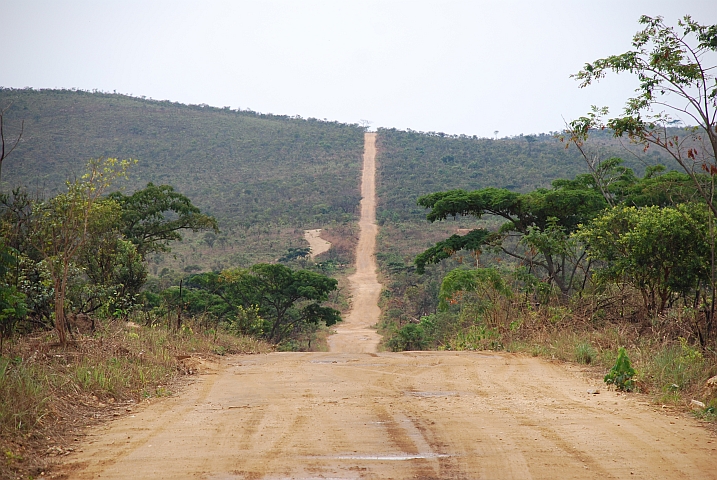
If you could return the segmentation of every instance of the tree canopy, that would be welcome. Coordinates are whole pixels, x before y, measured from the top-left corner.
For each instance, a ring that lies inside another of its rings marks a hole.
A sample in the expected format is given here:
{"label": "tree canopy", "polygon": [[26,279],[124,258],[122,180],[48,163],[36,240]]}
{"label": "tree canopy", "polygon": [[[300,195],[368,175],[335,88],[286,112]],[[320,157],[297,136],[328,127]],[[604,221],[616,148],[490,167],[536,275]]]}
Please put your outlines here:
{"label": "tree canopy", "polygon": [[218,231],[217,221],[212,217],[204,214],[185,196],[175,191],[172,186],[149,183],[144,189],[139,190],[128,196],[118,192],[110,193],[109,198],[117,202],[121,208],[121,230],[125,238],[135,244],[140,255],[144,258],[149,252],[169,252],[168,244],[172,241],[181,240],[180,230],[187,229],[194,231],[209,229]]}
{"label": "tree canopy", "polygon": [[[607,127],[618,137],[625,136],[643,145],[644,149],[655,147],[665,152],[691,177],[696,188],[715,214],[717,209],[713,203],[709,188],[697,175],[704,171],[713,176],[717,173],[717,85],[715,74],[717,66],[717,25],[700,25],[688,15],[678,21],[677,28],[667,25],[662,17],[641,16],[640,22],[645,28],[635,34],[632,41],[633,49],[621,54],[609,56],[587,64],[574,76],[583,88],[602,79],[610,72],[635,74],[640,83],[634,96],[627,99],[623,115],[603,121],[602,117],[608,113],[607,109],[594,108],[590,114],[571,122],[574,140],[579,142],[587,138],[590,131]],[[672,133],[667,128],[683,122],[694,125],[685,129],[680,136]]]}
{"label": "tree canopy", "polygon": [[246,269],[239,268],[226,270],[220,273],[197,274],[190,279],[189,286],[206,291],[219,297],[228,309],[225,314],[232,318],[253,313],[252,331],[273,342],[279,343],[293,333],[309,325],[324,322],[328,327],[340,321],[340,312],[321,305],[338,286],[337,280],[308,270],[294,270],[282,264],[256,264]]}
{"label": "tree canopy", "polygon": [[694,296],[701,284],[708,283],[710,278],[710,248],[706,205],[692,203],[669,207],[654,206],[638,208],[631,206],[617,206],[606,211],[578,230],[577,237],[589,246],[588,255],[592,258],[604,262],[597,272],[598,279],[602,281],[630,283],[641,292],[646,309],[650,312],[662,312],[675,294]]}

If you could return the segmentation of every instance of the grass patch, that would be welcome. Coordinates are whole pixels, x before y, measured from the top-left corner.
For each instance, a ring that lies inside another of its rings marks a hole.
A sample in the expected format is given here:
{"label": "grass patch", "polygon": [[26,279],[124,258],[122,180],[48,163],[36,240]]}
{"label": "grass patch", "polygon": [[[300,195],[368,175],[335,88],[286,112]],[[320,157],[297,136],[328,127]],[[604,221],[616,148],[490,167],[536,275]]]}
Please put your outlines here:
{"label": "grass patch", "polygon": [[597,354],[595,350],[592,346],[590,342],[584,341],[580,341],[575,346],[575,361],[582,364],[592,364],[597,357]]}

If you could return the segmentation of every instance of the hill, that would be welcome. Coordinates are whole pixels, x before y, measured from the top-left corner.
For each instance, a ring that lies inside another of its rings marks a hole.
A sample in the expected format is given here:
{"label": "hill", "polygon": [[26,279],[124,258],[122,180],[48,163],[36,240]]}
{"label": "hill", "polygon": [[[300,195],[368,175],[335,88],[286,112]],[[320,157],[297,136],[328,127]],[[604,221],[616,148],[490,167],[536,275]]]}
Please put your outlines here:
{"label": "hill", "polygon": [[249,111],[241,111],[136,98],[123,95],[64,90],[1,89],[0,106],[11,105],[6,114],[7,126],[17,125],[24,118],[25,130],[21,144],[3,167],[3,188],[21,185],[38,188],[51,195],[68,179],[80,173],[89,158],[103,156],[140,159],[124,187],[130,191],[150,183],[173,185],[204,211],[217,217],[223,227],[269,224],[299,227],[313,227],[336,221],[352,220],[360,199],[358,183],[363,143],[363,129],[358,126],[318,120],[259,114]]}
{"label": "hill", "polygon": [[[571,178],[588,170],[583,159],[574,147],[568,148],[553,134],[527,135],[499,139],[481,138],[462,135],[454,136],[433,132],[427,133],[380,128],[378,139],[379,156],[378,193],[380,200],[377,216],[380,222],[391,221],[395,222],[412,221],[425,222],[425,210],[415,204],[419,196],[438,191],[453,189],[471,190],[488,187],[504,188],[520,192],[526,192],[543,187],[550,187],[551,182],[558,178]],[[595,132],[589,141],[592,148],[600,153],[601,158],[619,157],[624,159],[624,164],[642,175],[646,164],[664,163],[670,167],[669,159],[652,150],[638,158],[634,149],[622,144],[607,132]]]}
{"label": "hill", "polygon": [[[338,235],[351,235],[360,199],[359,188],[364,129],[357,125],[177,103],[96,92],[60,90],[0,89],[0,107],[10,106],[5,115],[8,138],[24,119],[25,129],[21,144],[3,165],[2,190],[23,184],[48,196],[63,187],[65,180],[80,174],[88,158],[102,156],[140,159],[122,188],[130,192],[151,182],[172,185],[204,211],[217,217],[223,234],[216,236],[188,235],[187,241],[174,247],[175,256],[154,257],[151,272],[206,270],[273,260],[284,254],[289,247],[304,246],[303,229],[337,226]],[[471,189],[494,186],[520,191],[549,186],[552,179],[571,177],[586,170],[575,148],[568,149],[551,134],[532,135],[495,139],[384,129],[378,130],[378,221],[384,228],[378,245],[382,256],[395,254],[408,265],[414,255],[451,230],[472,225],[470,219],[428,226],[424,210],[416,206],[416,198],[426,193],[455,188]],[[638,172],[644,166],[605,132],[595,137],[605,156],[623,156]],[[651,152],[648,163],[661,161]]]}

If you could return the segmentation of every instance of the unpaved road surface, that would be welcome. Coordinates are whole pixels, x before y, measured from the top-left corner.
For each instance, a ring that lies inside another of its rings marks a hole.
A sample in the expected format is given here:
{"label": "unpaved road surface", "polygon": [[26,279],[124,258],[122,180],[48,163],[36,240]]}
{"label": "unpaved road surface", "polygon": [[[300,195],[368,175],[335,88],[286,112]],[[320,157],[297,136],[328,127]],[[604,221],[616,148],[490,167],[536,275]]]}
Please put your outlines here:
{"label": "unpaved road surface", "polygon": [[315,229],[311,230],[305,230],[305,238],[309,244],[311,249],[309,256],[312,259],[321,254],[327,251],[331,248],[331,243],[327,241],[320,237],[321,229]]}
{"label": "unpaved road surface", "polygon": [[378,303],[381,287],[377,279],[375,253],[376,237],[378,230],[375,220],[376,205],[375,182],[376,133],[366,133],[364,152],[361,188],[361,214],[359,224],[360,229],[356,260],[356,272],[349,277],[352,299],[351,311],[344,320],[336,329],[336,335],[328,337],[329,349],[333,352],[367,353],[375,352],[381,338],[372,327],[378,322],[380,314]]}
{"label": "unpaved road surface", "polygon": [[640,397],[604,392],[594,396],[585,393],[591,386],[581,372],[533,358],[494,353],[410,352],[406,353],[276,353],[258,356],[232,357],[197,377],[197,382],[179,396],[163,400],[96,432],[65,468],[69,478],[136,479],[196,478],[201,479],[475,479],[717,479],[716,439],[690,419],[664,412],[642,403]]}
{"label": "unpaved road surface", "polygon": [[375,237],[373,179],[376,135],[367,133],[358,267],[353,279],[353,312],[331,340],[331,353],[276,353],[258,356],[237,356],[203,364],[195,380],[181,395],[156,402],[91,433],[81,450],[70,455],[59,473],[79,479],[348,479],[717,479],[717,439],[691,419],[645,403],[643,397],[604,391],[594,396],[586,392],[596,386],[577,368],[509,354],[436,352],[374,353],[379,337],[368,327],[376,322],[378,292],[373,255]]}

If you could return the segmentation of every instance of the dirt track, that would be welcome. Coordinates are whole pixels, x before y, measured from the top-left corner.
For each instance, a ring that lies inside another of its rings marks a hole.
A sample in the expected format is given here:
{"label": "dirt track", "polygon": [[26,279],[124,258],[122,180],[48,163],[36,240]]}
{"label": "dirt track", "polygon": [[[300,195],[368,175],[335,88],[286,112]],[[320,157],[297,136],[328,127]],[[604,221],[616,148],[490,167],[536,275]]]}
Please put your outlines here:
{"label": "dirt track", "polygon": [[[435,352],[371,353],[378,339],[368,326],[375,322],[377,288],[373,255],[374,223],[362,214],[375,208],[375,197],[365,189],[373,186],[373,167],[364,169],[361,233],[358,268],[353,280],[354,311],[332,339],[330,353],[283,353],[225,358],[219,363],[205,363],[195,382],[179,396],[162,400],[94,432],[81,451],[70,456],[64,470],[68,478],[139,479],[170,478],[227,479],[334,478],[357,479],[415,478],[430,479],[546,479],[643,478],[648,479],[717,478],[717,440],[690,419],[644,403],[641,397],[605,392],[592,396],[586,391],[594,387],[578,369],[511,354]],[[365,165],[373,164],[375,136],[367,133]]]}
{"label": "dirt track", "polygon": [[325,240],[320,237],[321,229],[314,229],[312,230],[306,230],[304,236],[310,246],[311,250],[309,255],[312,260],[317,256],[327,251],[331,248],[331,243]]}
{"label": "dirt track", "polygon": [[371,326],[377,324],[380,314],[378,303],[381,289],[376,272],[377,267],[374,255],[375,251],[376,237],[378,230],[375,221],[376,202],[375,191],[375,177],[376,133],[366,133],[361,189],[362,193],[359,242],[357,247],[356,272],[348,278],[351,286],[352,307],[348,316],[336,329],[337,334],[328,338],[330,352],[365,353],[375,352],[381,338]]}

